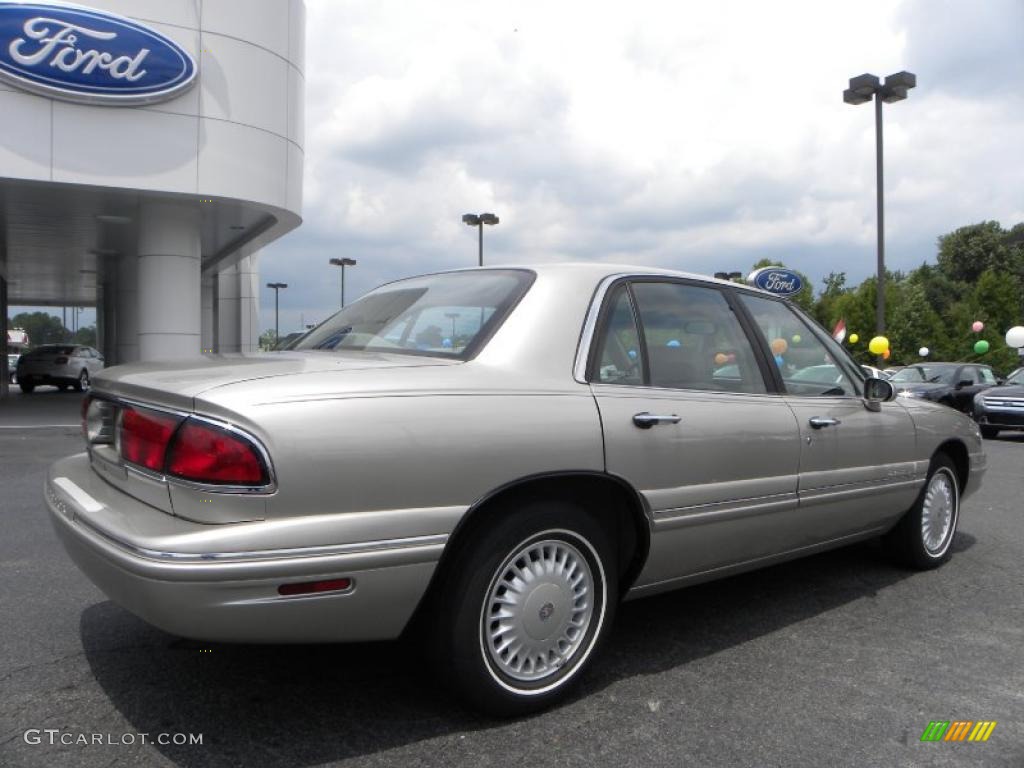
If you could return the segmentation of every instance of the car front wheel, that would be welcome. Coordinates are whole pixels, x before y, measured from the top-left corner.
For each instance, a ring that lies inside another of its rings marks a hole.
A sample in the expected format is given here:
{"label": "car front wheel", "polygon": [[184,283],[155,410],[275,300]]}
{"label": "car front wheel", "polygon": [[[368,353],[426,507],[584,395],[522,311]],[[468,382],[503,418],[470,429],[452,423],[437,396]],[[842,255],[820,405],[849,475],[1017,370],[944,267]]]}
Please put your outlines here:
{"label": "car front wheel", "polygon": [[617,596],[615,558],[607,535],[599,522],[580,508],[559,504],[534,504],[518,511],[508,510],[496,524],[478,532],[462,550],[438,587],[439,620],[435,622],[433,653],[446,679],[462,697],[480,709],[498,716],[518,715],[538,710],[561,700],[592,659],[611,627]]}
{"label": "car front wheel", "polygon": [[950,558],[953,539],[958,525],[960,504],[960,492],[956,469],[952,461],[946,454],[940,453],[933,458],[924,488],[913,506],[887,536],[887,541],[894,553],[905,564],[918,569],[929,569],[937,567]]}
{"label": "car front wheel", "polygon": [[22,393],[29,394],[33,392],[35,388],[35,384],[27,381],[22,381],[18,383]]}

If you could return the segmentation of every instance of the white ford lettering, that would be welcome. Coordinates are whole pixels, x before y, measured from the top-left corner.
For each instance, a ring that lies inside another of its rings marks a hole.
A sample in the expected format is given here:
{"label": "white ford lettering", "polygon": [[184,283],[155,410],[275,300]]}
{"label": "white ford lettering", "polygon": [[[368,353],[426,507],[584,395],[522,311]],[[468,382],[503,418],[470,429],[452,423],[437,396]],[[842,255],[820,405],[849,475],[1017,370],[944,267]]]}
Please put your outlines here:
{"label": "white ford lettering", "polygon": [[[89,75],[97,69],[105,70],[114,79],[134,82],[146,75],[146,70],[140,68],[150,50],[142,47],[134,56],[124,55],[115,57],[110,53],[92,49],[87,50],[77,47],[79,35],[96,40],[110,40],[117,37],[116,33],[96,30],[47,17],[34,17],[25,22],[23,30],[26,37],[18,37],[10,43],[9,52],[13,60],[25,66],[35,66],[49,59],[49,66],[58,68],[65,72],[80,71]],[[29,51],[30,41],[38,42],[38,48]]]}

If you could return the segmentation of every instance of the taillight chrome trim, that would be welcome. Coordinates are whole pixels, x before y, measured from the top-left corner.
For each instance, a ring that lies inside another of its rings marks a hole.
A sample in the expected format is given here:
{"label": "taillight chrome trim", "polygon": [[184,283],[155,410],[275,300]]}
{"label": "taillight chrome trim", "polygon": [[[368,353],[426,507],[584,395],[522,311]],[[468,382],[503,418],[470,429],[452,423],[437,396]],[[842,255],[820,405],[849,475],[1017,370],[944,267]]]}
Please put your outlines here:
{"label": "taillight chrome trim", "polygon": [[[168,442],[168,449],[178,430],[188,420],[204,423],[232,434],[247,442],[255,449],[267,472],[267,483],[259,486],[203,483],[185,479],[163,472],[158,472],[124,460],[118,448],[116,452],[117,464],[129,473],[170,486],[177,486],[201,492],[215,494],[269,495],[277,492],[277,479],[273,464],[263,443],[252,433],[225,420],[126,398],[92,392],[91,397],[95,400],[102,400],[112,403],[118,410],[118,418],[125,407],[154,411],[178,417],[181,421]],[[92,458],[93,444],[87,443],[87,450]],[[115,425],[115,436],[120,431]],[[102,461],[110,461],[101,457]]]}

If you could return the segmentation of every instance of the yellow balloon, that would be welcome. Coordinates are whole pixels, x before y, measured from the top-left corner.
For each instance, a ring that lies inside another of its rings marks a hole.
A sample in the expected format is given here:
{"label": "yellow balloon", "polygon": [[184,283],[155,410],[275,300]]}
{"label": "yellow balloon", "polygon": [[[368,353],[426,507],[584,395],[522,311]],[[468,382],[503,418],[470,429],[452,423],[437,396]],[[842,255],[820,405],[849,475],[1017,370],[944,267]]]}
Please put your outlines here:
{"label": "yellow balloon", "polygon": [[885,351],[889,349],[889,340],[883,336],[876,336],[870,340],[868,347],[870,352],[875,355],[883,355]]}
{"label": "yellow balloon", "polygon": [[855,344],[859,341],[859,337],[857,333],[852,333],[849,337],[849,341],[851,344]]}

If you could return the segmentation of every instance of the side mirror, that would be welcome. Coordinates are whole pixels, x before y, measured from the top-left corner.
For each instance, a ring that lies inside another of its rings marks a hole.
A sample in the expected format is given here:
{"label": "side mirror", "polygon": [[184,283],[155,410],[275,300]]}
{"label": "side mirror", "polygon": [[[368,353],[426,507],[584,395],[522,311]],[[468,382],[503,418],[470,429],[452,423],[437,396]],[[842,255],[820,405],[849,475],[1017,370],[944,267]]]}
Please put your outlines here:
{"label": "side mirror", "polygon": [[956,387],[958,389],[969,386],[973,385],[973,381],[969,379],[964,379],[957,382]]}
{"label": "side mirror", "polygon": [[895,399],[896,395],[896,391],[891,382],[880,378],[870,377],[865,381],[865,399],[869,402],[874,403],[889,402]]}

